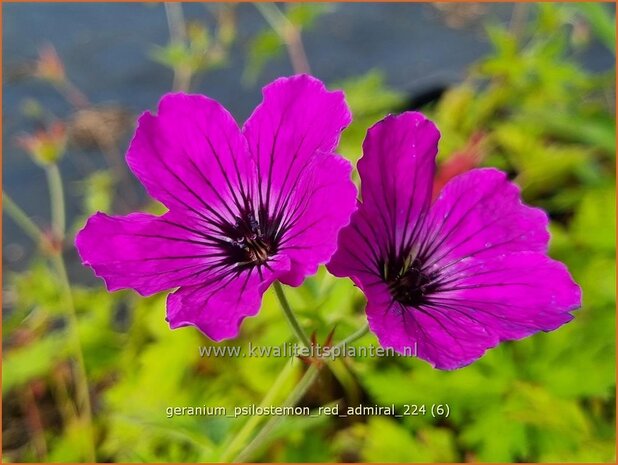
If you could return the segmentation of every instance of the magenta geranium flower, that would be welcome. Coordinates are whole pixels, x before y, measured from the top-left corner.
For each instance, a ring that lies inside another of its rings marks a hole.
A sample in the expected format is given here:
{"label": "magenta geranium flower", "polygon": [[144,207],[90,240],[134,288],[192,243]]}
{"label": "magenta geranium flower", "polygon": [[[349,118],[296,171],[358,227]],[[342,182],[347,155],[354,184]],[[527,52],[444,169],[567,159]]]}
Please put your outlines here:
{"label": "magenta geranium flower", "polygon": [[212,339],[219,340],[236,336],[242,319],[259,311],[262,295],[274,280],[297,287],[335,252],[338,231],[348,223],[356,202],[356,190],[350,178],[351,164],[333,152],[343,129],[350,123],[351,117],[342,92],[329,92],[319,80],[303,75],[278,79],[263,89],[263,101],[240,130],[233,118],[219,103],[202,95],[168,94],[161,99],[157,116],[147,112],[142,115],[127,154],[127,163],[151,196],[164,204],[170,210],[161,217],[139,212],[122,217],[96,213],[76,237],[76,245],[84,264],[93,268],[96,274],[104,279],[109,290],[132,288],[143,296],[178,287],[167,299],[167,318],[172,328],[194,325]]}
{"label": "magenta geranium flower", "polygon": [[439,133],[434,124],[419,113],[409,112],[398,116],[389,116],[370,129],[363,145],[364,155],[357,165],[362,181],[362,203],[339,235],[339,247],[327,268],[336,276],[349,277],[362,289],[367,299],[366,311],[370,328],[377,336],[381,344],[404,354],[413,352],[439,369],[454,369],[469,364],[501,341],[519,339],[540,331],[554,330],[572,319],[571,311],[581,306],[581,292],[564,265],[548,257],[548,218],[542,210],[523,205],[519,190],[502,171],[494,169],[476,169],[455,177],[446,184],[436,200],[432,202],[432,190]]}

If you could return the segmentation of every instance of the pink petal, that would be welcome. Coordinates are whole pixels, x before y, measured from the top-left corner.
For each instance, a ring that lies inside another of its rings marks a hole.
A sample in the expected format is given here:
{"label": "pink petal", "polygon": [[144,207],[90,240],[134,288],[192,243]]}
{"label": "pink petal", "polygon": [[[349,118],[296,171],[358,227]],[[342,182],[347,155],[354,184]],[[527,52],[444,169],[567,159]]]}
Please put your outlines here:
{"label": "pink petal", "polygon": [[431,303],[417,308],[405,307],[399,304],[392,304],[386,284],[378,291],[367,292],[368,301],[367,312],[371,328],[377,335],[382,344],[403,353],[406,348],[415,348],[418,357],[426,360],[438,369],[455,369],[473,362],[501,341],[520,339],[541,331],[551,331],[572,320],[571,312],[581,306],[581,291],[562,263],[552,260],[541,253],[521,252],[481,260],[471,259],[458,265],[452,272],[449,288],[430,297]]}
{"label": "pink petal", "polygon": [[[480,318],[486,321],[502,339],[519,339],[539,330],[550,331],[573,319],[569,312],[581,307],[581,290],[572,278],[564,264],[537,252],[520,252],[478,259],[471,259],[462,261],[452,268],[446,278],[449,282],[448,290],[436,295],[435,302],[462,302],[484,315]],[[491,313],[483,314],[492,309],[501,318],[494,320]]]}
{"label": "pink petal", "polygon": [[303,176],[299,181],[297,191],[290,203],[289,210],[285,216],[286,232],[283,236],[280,248],[292,261],[292,268],[287,275],[280,277],[280,281],[293,286],[299,286],[306,276],[314,274],[320,264],[326,263],[335,251],[337,246],[337,236],[341,228],[348,224],[351,213],[355,210],[357,191],[351,179],[352,165],[340,156],[324,154],[319,161],[314,158],[305,169]]}
{"label": "pink petal", "polygon": [[139,119],[138,127],[127,154],[127,163],[152,197],[162,202],[170,209],[211,217],[225,218],[233,223],[233,219],[243,201],[243,194],[247,194],[254,182],[255,166],[249,154],[246,142],[233,118],[226,109],[217,102],[203,95],[168,94],[160,100],[157,117],[146,111]]}
{"label": "pink petal", "polygon": [[352,217],[350,225],[342,230],[338,239],[338,248],[328,265],[328,270],[336,276],[350,276],[356,283],[362,273],[379,276],[385,258],[396,253],[404,244],[420,234],[423,230],[422,226],[430,205],[439,133],[434,124],[419,113],[408,112],[398,116],[388,116],[370,128],[363,145],[364,153],[357,166],[362,180],[361,186],[362,203]]}
{"label": "pink petal", "polygon": [[521,200],[520,189],[506,177],[505,173],[492,168],[484,168],[470,171],[454,178],[447,183],[432,207],[426,234],[421,237],[426,255],[431,256],[430,261],[436,263],[438,267],[447,266],[450,262],[469,257],[479,258],[512,252],[523,251],[546,252],[549,239],[547,215],[540,209],[524,205]]}
{"label": "pink petal", "polygon": [[397,116],[390,115],[370,128],[363,145],[363,156],[358,163],[359,174],[362,180],[361,189],[363,205],[383,236],[382,243],[388,243],[390,247],[397,249],[417,233],[415,227],[422,215],[430,206],[433,181],[436,166],[435,161],[440,134],[434,124],[420,113],[414,112],[407,112]]}
{"label": "pink petal", "polygon": [[315,273],[319,264],[327,262],[335,249],[337,233],[348,222],[355,205],[356,190],[350,178],[351,165],[340,156],[333,154],[341,133],[352,119],[342,91],[329,92],[319,80],[306,75],[300,75],[287,78],[281,78],[266,86],[263,91],[264,99],[242,128],[257,164],[258,190],[257,201],[273,218],[281,218],[285,229],[281,251],[292,259],[292,270],[280,279],[289,285],[299,285],[306,275]]}
{"label": "pink petal", "polygon": [[362,282],[368,282],[377,277],[381,278],[381,270],[386,252],[382,240],[384,236],[380,230],[379,223],[375,218],[371,217],[363,205],[359,204],[358,208],[351,217],[350,224],[341,230],[338,237],[338,248],[327,265],[329,272],[338,277],[349,277],[358,285],[362,287]]}
{"label": "pink petal", "polygon": [[[432,206],[430,200],[438,133],[431,123],[426,123],[425,131],[417,131],[426,121],[422,115],[410,113],[397,117],[388,117],[370,130],[364,145],[365,154],[359,163],[363,202],[352,216],[351,223],[340,232],[337,250],[327,267],[335,276],[349,276],[367,295],[367,314],[370,327],[383,345],[405,354],[413,353],[441,369],[453,369],[469,364],[501,341],[519,339],[541,331],[551,331],[572,319],[571,312],[581,305],[581,292],[564,265],[547,257],[548,219],[544,211],[522,204],[518,187],[508,181],[505,174],[493,169],[474,170],[450,180]],[[404,283],[399,272],[423,272],[416,281],[421,297],[415,304],[405,304],[395,301],[389,285]]]}
{"label": "pink petal", "polygon": [[258,179],[262,204],[268,206],[268,212],[275,213],[281,209],[289,193],[295,189],[298,181],[313,159],[321,160],[329,155],[337,145],[342,131],[352,120],[342,92],[328,92],[320,80],[306,75],[299,75],[288,78],[280,78],[263,88],[263,101],[255,110],[243,127],[252,154],[257,163]]}
{"label": "pink petal", "polygon": [[275,279],[275,274],[289,270],[290,261],[283,257],[271,261],[268,269],[257,270],[253,269],[246,270],[239,274],[231,274],[221,279],[200,285],[182,287],[167,297],[167,319],[172,329],[187,326],[194,326],[210,338],[216,341],[237,337],[242,321],[247,317],[254,316],[259,312],[263,294]]}
{"label": "pink petal", "polygon": [[148,295],[177,286],[202,282],[208,275],[211,266],[213,250],[200,231],[183,224],[183,219],[170,212],[160,217],[142,213],[135,213],[122,217],[114,217],[101,213],[91,216],[83,229],[77,234],[75,243],[84,265],[90,266],[98,276],[105,280],[108,290],[112,291],[120,289],[131,288],[143,295]]}
{"label": "pink petal", "polygon": [[426,360],[438,369],[452,369],[460,367],[481,356],[486,349],[497,344],[498,339],[493,333],[471,318],[467,318],[454,311],[445,315],[441,309],[415,308],[407,307],[393,300],[386,285],[382,283],[373,286],[365,291],[368,300],[366,311],[370,328],[384,348],[391,348],[402,355],[413,356]]}

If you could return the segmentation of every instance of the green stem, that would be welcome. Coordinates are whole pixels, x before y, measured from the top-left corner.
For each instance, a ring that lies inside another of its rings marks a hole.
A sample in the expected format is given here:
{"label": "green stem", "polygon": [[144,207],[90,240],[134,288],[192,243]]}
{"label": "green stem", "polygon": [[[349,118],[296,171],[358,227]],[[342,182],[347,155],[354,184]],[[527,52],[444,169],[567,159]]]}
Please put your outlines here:
{"label": "green stem", "polygon": [[[254,454],[259,447],[263,445],[264,441],[278,425],[283,417],[273,415],[249,444],[234,458],[233,462],[245,462]],[[291,407],[296,405],[302,398],[315,381],[319,373],[319,368],[315,365],[311,365],[294,389],[283,403],[283,407]]]}
{"label": "green stem", "polygon": [[46,171],[51,201],[52,228],[57,238],[61,240],[64,238],[65,226],[66,222],[65,217],[65,206],[63,185],[61,175],[57,165],[53,164],[46,167]]}
{"label": "green stem", "polygon": [[[77,362],[75,377],[75,381],[78,409],[84,420],[88,435],[88,442],[87,459],[92,462],[96,461],[96,454],[92,416],[92,411],[88,381],[82,346],[79,333],[79,324],[70,283],[61,247],[52,257],[52,262],[59,276],[67,307],[68,328],[75,358]],[[53,230],[59,239],[63,239],[65,234],[66,214],[62,178],[57,164],[47,166],[46,171],[50,192]]]}
{"label": "green stem", "polygon": [[[180,44],[185,48],[187,41],[187,34],[186,23],[181,3],[166,2],[164,5],[170,36],[170,42]],[[173,68],[174,72],[173,91],[179,91],[188,92],[191,85],[191,80],[193,75],[193,71],[190,67],[175,65]]]}
{"label": "green stem", "polygon": [[338,343],[335,347],[338,348],[342,347],[345,345],[351,344],[353,342],[359,339],[365,335],[369,332],[369,328],[367,323],[365,325],[349,336],[343,340]]}
{"label": "green stem", "polygon": [[[261,420],[259,416],[255,416],[250,418],[228,444],[224,452],[220,458],[221,462],[229,462],[231,458],[235,456],[254,430]],[[280,282],[276,281],[274,285],[275,292],[283,310],[285,316],[296,336],[303,345],[310,347],[311,343],[298,321],[290,306]],[[311,366],[299,383],[285,401],[284,405],[293,405],[299,400],[309,387],[317,375],[317,369]],[[282,386],[287,379],[296,363],[288,363],[284,369],[277,378],[260,404],[261,407],[271,404],[279,392]],[[256,439],[262,435],[267,435],[269,431],[274,425],[269,426],[270,420],[253,440],[250,444],[254,443]],[[314,375],[310,374],[315,371]]]}
{"label": "green stem", "polygon": [[310,340],[300,325],[289,304],[285,295],[282,287],[280,281],[274,281],[274,287],[275,291],[282,308],[285,316],[289,323],[296,336],[303,345],[307,347],[311,347],[311,343]]}
{"label": "green stem", "polygon": [[299,28],[291,22],[283,12],[277,7],[275,3],[263,2],[259,2],[254,5],[273,29],[280,37],[286,46],[291,63],[295,73],[299,74],[311,72],[309,64],[301,37],[301,32]]}
{"label": "green stem", "polygon": [[288,19],[274,3],[261,3],[254,3],[254,5],[277,34],[283,39],[285,35],[285,28],[292,26]]}
{"label": "green stem", "polygon": [[[94,463],[96,458],[91,406],[88,383],[83,354],[79,333],[78,321],[69,280],[62,252],[58,250],[50,259],[58,274],[66,301],[69,332],[74,354],[77,361],[77,367],[75,381],[78,407],[81,414],[84,418],[89,435],[89,441],[87,455],[87,460]],[[53,164],[46,169],[51,201],[52,219],[54,231],[58,238],[63,238],[65,225],[65,206],[62,179],[57,166]],[[3,210],[38,244],[45,240],[45,235],[12,199],[3,190]]]}
{"label": "green stem", "polygon": [[44,239],[44,234],[41,230],[11,198],[10,196],[3,191],[2,194],[2,203],[3,209],[15,222],[19,226],[23,229],[23,230],[35,243],[40,244]]}
{"label": "green stem", "polygon": [[73,346],[73,350],[77,363],[75,379],[75,386],[77,393],[77,400],[78,408],[86,423],[85,427],[88,433],[88,443],[87,460],[91,462],[96,462],[96,457],[92,416],[92,412],[87,375],[79,331],[78,321],[72,293],[70,283],[61,251],[52,256],[52,261],[60,278],[63,291],[66,300],[67,308],[68,325],[70,336],[70,340]]}
{"label": "green stem", "polygon": [[[252,458],[253,453],[261,446],[263,442],[277,426],[282,418],[273,416],[262,428],[249,444],[234,458],[233,462],[245,462]],[[310,366],[307,371],[283,404],[284,407],[292,407],[298,403],[315,381],[319,373],[318,367],[315,364]],[[359,339],[369,332],[369,327],[366,323],[365,325],[340,342],[336,347],[341,347],[346,344],[350,344]],[[274,288],[281,302],[287,317],[288,313],[293,316],[280,284],[277,282]],[[251,430],[248,429],[240,438],[240,433],[235,437],[233,442],[242,444],[255,425],[251,424]],[[229,460],[231,456],[232,448],[228,448],[221,461],[225,462]],[[290,323],[297,320],[293,318]],[[261,405],[265,405],[264,400]],[[274,384],[278,384],[278,380]]]}
{"label": "green stem", "polygon": [[[244,445],[250,435],[261,420],[261,416],[252,416],[243,426],[224,449],[224,451],[220,458],[220,462],[227,463],[238,453],[240,448]],[[259,407],[265,407],[272,404],[274,400],[292,372],[296,364],[296,359],[291,359],[285,366],[260,403]]]}

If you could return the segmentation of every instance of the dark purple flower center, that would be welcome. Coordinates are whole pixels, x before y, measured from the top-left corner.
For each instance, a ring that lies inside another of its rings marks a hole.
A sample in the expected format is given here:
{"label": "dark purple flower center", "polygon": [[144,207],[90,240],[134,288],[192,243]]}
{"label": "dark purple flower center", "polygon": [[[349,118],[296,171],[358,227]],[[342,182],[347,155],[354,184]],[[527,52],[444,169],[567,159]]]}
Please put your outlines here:
{"label": "dark purple flower center", "polygon": [[265,264],[272,255],[276,254],[277,250],[277,240],[275,235],[270,233],[271,229],[267,216],[260,214],[261,224],[252,212],[245,212],[241,216],[237,216],[234,224],[227,225],[225,232],[229,240],[224,246],[227,257],[228,263],[237,265],[242,268],[246,268]]}
{"label": "dark purple flower center", "polygon": [[428,272],[424,269],[423,264],[420,260],[416,259],[409,263],[409,260],[400,260],[395,260],[385,267],[385,279],[394,300],[404,305],[416,307],[429,303],[429,299],[430,295],[439,289],[439,284],[434,274]]}

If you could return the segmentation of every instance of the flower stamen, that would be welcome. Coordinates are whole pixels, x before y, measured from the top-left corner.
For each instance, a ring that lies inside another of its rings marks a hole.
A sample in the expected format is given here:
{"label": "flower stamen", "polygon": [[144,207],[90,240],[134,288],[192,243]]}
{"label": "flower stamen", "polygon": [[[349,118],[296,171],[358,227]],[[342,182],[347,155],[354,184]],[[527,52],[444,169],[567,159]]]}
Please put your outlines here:
{"label": "flower stamen", "polygon": [[229,243],[231,247],[226,247],[230,261],[238,265],[247,266],[261,265],[267,262],[270,257],[276,250],[275,241],[263,233],[263,229],[253,213],[248,212],[236,217],[234,225],[229,225],[226,232],[230,239]]}
{"label": "flower stamen", "polygon": [[385,278],[392,296],[395,300],[405,305],[416,307],[428,303],[430,295],[438,290],[439,284],[436,280],[434,275],[425,271],[422,263],[417,259],[411,260],[408,256],[400,267],[392,267],[399,270],[397,272],[385,275]]}

